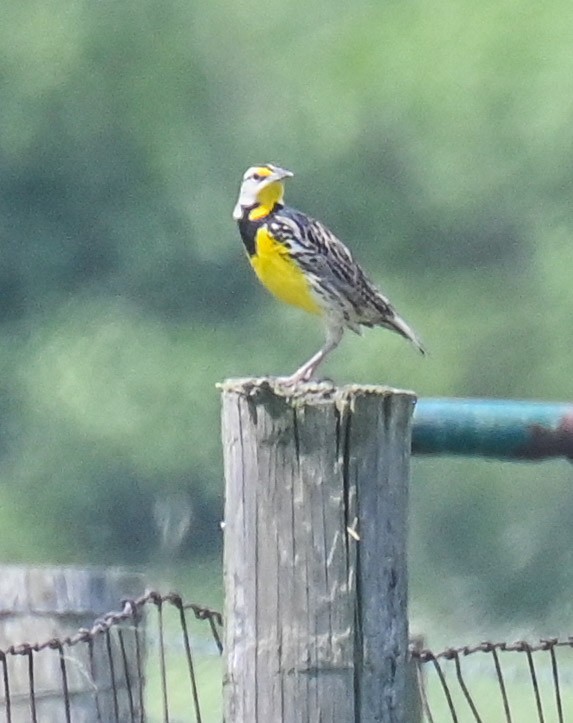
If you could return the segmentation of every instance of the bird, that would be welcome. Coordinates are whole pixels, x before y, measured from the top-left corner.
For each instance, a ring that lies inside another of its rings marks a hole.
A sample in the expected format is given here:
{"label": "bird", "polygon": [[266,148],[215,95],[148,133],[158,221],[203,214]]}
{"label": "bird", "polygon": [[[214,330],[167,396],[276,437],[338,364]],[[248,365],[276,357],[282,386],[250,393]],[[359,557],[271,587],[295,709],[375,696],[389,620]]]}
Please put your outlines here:
{"label": "bird", "polygon": [[321,222],[284,204],[284,181],[294,176],[292,172],[271,163],[251,166],[243,175],[238,198],[233,214],[250,263],[261,284],[279,300],[321,317],[325,328],[325,342],[318,351],[289,376],[277,378],[287,386],[310,381],[321,363],[339,344],[346,328],[360,335],[362,327],[381,327],[394,331],[414,344],[421,353],[425,353],[424,346],[415,332],[397,312],[387,297],[372,283],[343,242]]}

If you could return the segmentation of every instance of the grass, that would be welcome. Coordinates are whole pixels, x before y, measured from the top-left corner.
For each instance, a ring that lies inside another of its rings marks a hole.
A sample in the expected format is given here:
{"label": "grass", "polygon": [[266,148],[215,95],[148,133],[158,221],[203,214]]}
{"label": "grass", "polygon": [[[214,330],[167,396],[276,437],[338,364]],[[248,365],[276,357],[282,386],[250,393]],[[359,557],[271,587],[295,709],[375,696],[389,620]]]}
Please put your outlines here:
{"label": "grass", "polygon": [[[222,659],[216,649],[208,622],[196,620],[190,610],[186,616],[189,632],[192,656],[203,723],[219,723],[222,719]],[[208,559],[181,567],[156,569],[150,571],[151,586],[161,592],[175,591],[181,594],[185,603],[190,602],[222,612],[223,601],[221,564],[219,559]],[[192,689],[178,610],[166,605],[163,612],[166,673],[166,688],[170,723],[195,721]],[[148,723],[155,723],[164,720],[164,710],[157,614],[151,609],[147,625],[149,639],[146,673],[146,711]]]}
{"label": "grass", "polygon": [[[476,653],[471,658],[461,659],[464,680],[476,709],[484,723],[495,723],[506,720],[500,686],[494,671],[491,655],[486,653]],[[537,711],[537,703],[525,653],[499,653],[512,720],[519,722],[540,720]],[[559,719],[557,711],[556,688],[553,677],[549,652],[537,652],[533,656],[540,699],[545,723],[556,723]],[[451,721],[452,717],[443,689],[431,663],[424,665],[430,709],[436,722]],[[440,661],[459,723],[475,723],[476,719],[457,680],[454,663]],[[567,712],[573,712],[573,654],[570,648],[557,653],[559,664],[559,690],[564,716],[567,721]]]}
{"label": "grass", "polygon": [[[187,617],[203,723],[219,723],[222,719],[222,658],[218,655],[207,621],[197,621],[190,612]],[[186,602],[192,602],[222,611],[223,602],[221,564],[219,560],[212,559],[177,568],[163,568],[151,572],[152,587],[161,591],[177,590]],[[192,691],[178,613],[167,605],[164,611],[164,637],[166,653],[166,689],[171,723],[194,721]],[[463,678],[483,723],[497,723],[505,720],[502,698],[491,654],[478,652],[464,658],[460,656]],[[513,722],[538,720],[537,705],[526,653],[501,652],[499,656]],[[148,622],[149,640],[147,664],[146,709],[149,723],[155,723],[164,719],[163,701],[157,620],[155,611],[151,610]],[[558,722],[554,682],[549,652],[540,651],[532,654],[545,723]],[[432,663],[426,663],[424,667],[428,699],[435,723],[453,720],[448,703]],[[475,723],[475,717],[458,682],[454,662],[440,660],[459,723]],[[573,651],[564,647],[557,652],[560,694],[565,717],[573,710]],[[467,642],[473,642],[471,630],[465,637]],[[442,628],[441,637],[448,638]]]}

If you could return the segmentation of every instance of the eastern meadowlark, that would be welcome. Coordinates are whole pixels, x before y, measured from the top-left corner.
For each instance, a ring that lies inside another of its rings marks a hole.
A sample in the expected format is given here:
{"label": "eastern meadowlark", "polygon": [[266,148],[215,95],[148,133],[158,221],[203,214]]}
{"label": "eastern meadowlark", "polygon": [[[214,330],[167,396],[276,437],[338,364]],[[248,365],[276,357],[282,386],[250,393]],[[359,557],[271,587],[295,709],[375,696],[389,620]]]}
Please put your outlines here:
{"label": "eastern meadowlark", "polygon": [[250,167],[243,176],[238,200],[233,213],[251,264],[261,283],[278,299],[322,317],[326,330],[326,339],[322,348],[289,377],[281,378],[282,382],[290,384],[311,379],[320,363],[339,343],[346,327],[360,335],[360,327],[381,326],[396,332],[410,341],[424,354],[424,349],[416,334],[397,313],[390,302],[366,276],[345,245],[323,224],[301,212],[284,205],[284,180],[293,176],[291,172],[270,164]]}

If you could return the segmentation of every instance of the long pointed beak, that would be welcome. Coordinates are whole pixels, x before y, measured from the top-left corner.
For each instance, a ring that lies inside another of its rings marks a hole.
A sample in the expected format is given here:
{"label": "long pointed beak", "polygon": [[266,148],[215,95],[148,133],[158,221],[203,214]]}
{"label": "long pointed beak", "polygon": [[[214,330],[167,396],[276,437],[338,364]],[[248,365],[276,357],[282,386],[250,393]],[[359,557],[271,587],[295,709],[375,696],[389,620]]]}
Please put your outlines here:
{"label": "long pointed beak", "polygon": [[273,172],[272,176],[273,180],[284,180],[282,179],[293,177],[293,172],[282,168],[276,168]]}

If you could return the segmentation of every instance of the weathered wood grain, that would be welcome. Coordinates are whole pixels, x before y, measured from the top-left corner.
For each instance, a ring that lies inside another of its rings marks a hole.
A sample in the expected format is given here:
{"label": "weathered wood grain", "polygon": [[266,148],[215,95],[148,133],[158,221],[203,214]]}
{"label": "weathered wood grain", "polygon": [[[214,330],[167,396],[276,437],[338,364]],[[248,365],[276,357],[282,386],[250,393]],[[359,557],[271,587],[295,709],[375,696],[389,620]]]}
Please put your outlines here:
{"label": "weathered wood grain", "polygon": [[224,691],[225,723],[404,723],[408,636],[406,541],[411,419],[415,398],[412,393],[371,386],[334,387],[328,384],[306,384],[290,390],[265,380],[232,380],[222,385],[222,415],[226,484],[225,524],[226,660]]}

